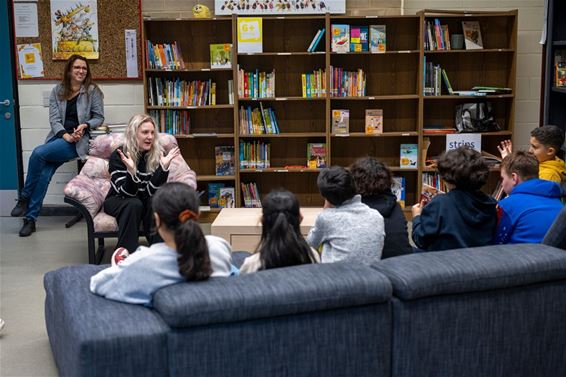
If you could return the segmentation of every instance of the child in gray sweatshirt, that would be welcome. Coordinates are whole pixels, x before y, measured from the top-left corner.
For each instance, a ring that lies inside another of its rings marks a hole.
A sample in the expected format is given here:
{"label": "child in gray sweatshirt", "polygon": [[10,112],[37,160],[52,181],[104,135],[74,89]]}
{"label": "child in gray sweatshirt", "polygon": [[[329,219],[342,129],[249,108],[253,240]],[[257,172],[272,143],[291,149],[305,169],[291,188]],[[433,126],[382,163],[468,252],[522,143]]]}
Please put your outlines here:
{"label": "child in gray sweatshirt", "polygon": [[380,213],[361,202],[361,196],[356,194],[356,187],[351,173],[343,167],[335,166],[322,170],[318,177],[317,182],[321,195],[325,198],[324,210],[320,213],[307,237],[307,241],[312,247],[317,248],[322,244],[322,252],[321,259],[322,263],[330,263],[345,260],[369,264],[380,260],[384,243],[385,234],[383,217]]}

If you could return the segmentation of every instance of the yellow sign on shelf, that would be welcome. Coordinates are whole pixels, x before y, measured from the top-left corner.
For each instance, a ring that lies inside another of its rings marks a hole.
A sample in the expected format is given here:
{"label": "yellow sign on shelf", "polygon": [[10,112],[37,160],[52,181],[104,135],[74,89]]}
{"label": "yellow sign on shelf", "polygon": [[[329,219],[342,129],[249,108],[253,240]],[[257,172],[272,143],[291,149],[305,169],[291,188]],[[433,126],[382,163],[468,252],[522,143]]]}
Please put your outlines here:
{"label": "yellow sign on shelf", "polygon": [[262,53],[262,18],[254,17],[239,17],[237,21],[238,50],[238,53]]}

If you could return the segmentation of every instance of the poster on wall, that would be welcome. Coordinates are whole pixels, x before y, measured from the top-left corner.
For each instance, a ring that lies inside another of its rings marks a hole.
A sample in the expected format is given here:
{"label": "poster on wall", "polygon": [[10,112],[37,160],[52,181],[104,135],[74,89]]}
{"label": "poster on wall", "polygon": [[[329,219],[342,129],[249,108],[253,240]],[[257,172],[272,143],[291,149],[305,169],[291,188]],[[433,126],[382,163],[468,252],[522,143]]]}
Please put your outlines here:
{"label": "poster on wall", "polygon": [[39,78],[44,77],[43,58],[42,60],[41,43],[33,43],[31,44],[21,44],[17,45],[19,68],[20,76],[22,79],[35,78]]}
{"label": "poster on wall", "polygon": [[326,13],[341,14],[345,13],[346,9],[346,0],[215,0],[215,15],[229,15],[233,14],[244,15],[282,15],[293,14],[297,15],[306,14],[322,14]]}
{"label": "poster on wall", "polygon": [[52,52],[53,60],[65,60],[73,54],[79,54],[88,59],[99,59],[98,21],[97,8],[97,0],[81,0],[77,1],[59,0],[51,0]]}

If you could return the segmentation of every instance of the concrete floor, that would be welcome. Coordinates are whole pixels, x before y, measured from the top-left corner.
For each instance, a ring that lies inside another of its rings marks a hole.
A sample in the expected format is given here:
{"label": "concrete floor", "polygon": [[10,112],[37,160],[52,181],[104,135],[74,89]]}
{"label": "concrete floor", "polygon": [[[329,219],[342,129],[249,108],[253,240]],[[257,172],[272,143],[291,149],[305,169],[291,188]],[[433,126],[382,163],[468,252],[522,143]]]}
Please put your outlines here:
{"label": "concrete floor", "polygon": [[[37,232],[26,238],[19,237],[18,232],[21,226],[21,218],[0,217],[0,317],[6,321],[6,327],[0,338],[0,376],[57,376],[58,372],[51,353],[44,321],[44,305],[45,295],[43,287],[43,277],[46,272],[65,266],[88,263],[86,244],[86,228],[84,222],[80,222],[67,230],[64,225],[69,217],[51,216],[49,217],[40,217],[37,224]],[[108,263],[114,244],[109,239],[104,262]],[[208,234],[211,225],[203,224],[203,230]]]}

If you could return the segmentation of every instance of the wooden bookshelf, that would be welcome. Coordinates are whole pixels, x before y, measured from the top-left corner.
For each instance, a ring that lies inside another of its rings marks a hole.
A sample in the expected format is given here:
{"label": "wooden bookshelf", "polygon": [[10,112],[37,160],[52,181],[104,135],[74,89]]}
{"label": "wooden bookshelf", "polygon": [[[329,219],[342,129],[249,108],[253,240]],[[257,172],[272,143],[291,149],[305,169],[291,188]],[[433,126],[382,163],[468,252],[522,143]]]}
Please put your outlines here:
{"label": "wooden bookshelf", "polygon": [[[496,155],[499,142],[512,136],[514,123],[517,22],[517,12],[464,12],[422,11],[415,15],[403,16],[342,16],[330,15],[263,17],[263,53],[237,53],[237,16],[178,20],[144,19],[144,41],[150,40],[155,43],[178,42],[186,65],[184,70],[144,69],[144,84],[146,111],[176,110],[190,112],[191,132],[177,135],[183,155],[198,177],[198,189],[207,192],[208,182],[221,182],[235,187],[236,206],[244,206],[240,184],[256,182],[262,197],[274,188],[285,187],[297,195],[302,206],[320,206],[324,203],[316,184],[319,169],[300,168],[307,164],[307,143],[326,143],[328,164],[348,166],[358,158],[369,155],[377,157],[391,167],[394,176],[405,177],[406,204],[408,208],[420,198],[422,174],[429,171],[422,160],[423,136],[432,142],[428,150],[429,157],[439,154],[445,149],[445,135],[429,135],[423,133],[423,126],[433,124],[448,128],[454,127],[454,106],[465,102],[491,101],[501,131],[482,134],[482,149]],[[156,106],[148,102],[148,82],[156,77],[171,80],[214,80],[217,86],[217,104],[213,106]],[[425,51],[423,30],[426,21],[436,18],[449,26],[450,34],[462,32],[461,20],[479,21],[484,45],[482,50]],[[358,52],[338,53],[331,52],[331,24],[347,24],[351,26],[386,25],[387,49],[385,53]],[[468,90],[477,85],[508,87],[514,89],[511,93],[478,97],[449,95],[444,89],[440,96],[423,96],[424,63],[425,59],[446,68],[454,90]],[[261,105],[274,110],[280,134],[244,134],[239,126],[239,108],[256,107]],[[362,69],[366,75],[366,92],[364,96],[334,97],[329,92],[330,66],[350,71]],[[238,68],[248,72],[276,72],[274,96],[269,98],[238,98]],[[254,142],[271,143],[270,169],[240,169],[239,142]],[[327,91],[324,97],[303,98],[301,74],[319,70],[325,71]],[[215,146],[234,146],[235,172],[233,176],[215,176]],[[232,69],[211,69],[209,44],[232,43]],[[383,109],[383,133],[379,135],[365,135],[365,109]],[[400,168],[400,144],[417,144],[419,148],[419,166],[412,169]],[[346,109],[350,111],[349,133],[345,135],[332,135],[332,109]],[[306,51],[313,37],[321,27],[327,30],[315,52]],[[228,80],[233,80],[233,103],[229,103]],[[487,192],[497,183],[497,175],[494,171]],[[202,205],[208,205],[205,194]]]}

